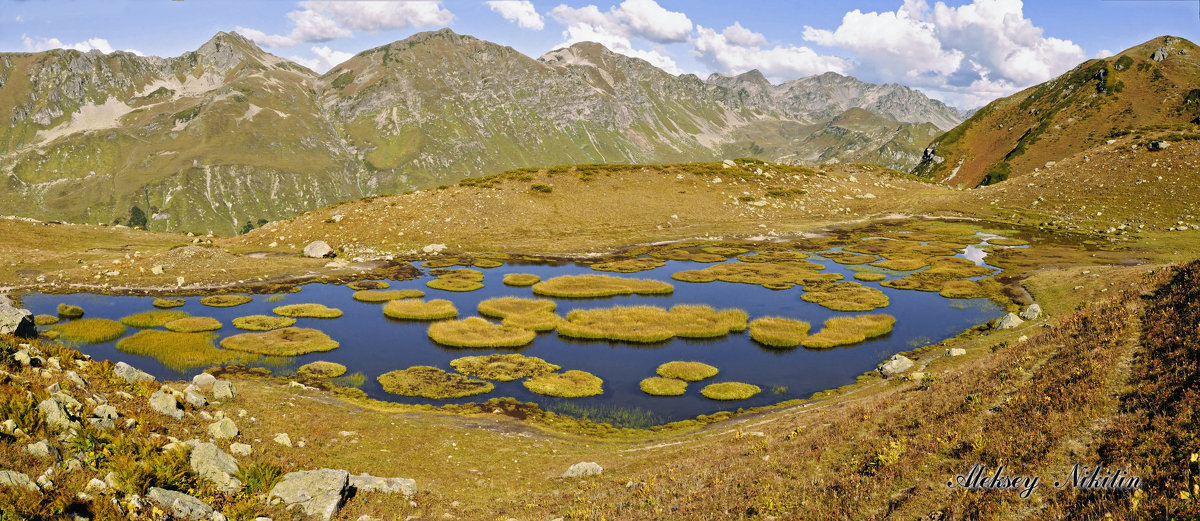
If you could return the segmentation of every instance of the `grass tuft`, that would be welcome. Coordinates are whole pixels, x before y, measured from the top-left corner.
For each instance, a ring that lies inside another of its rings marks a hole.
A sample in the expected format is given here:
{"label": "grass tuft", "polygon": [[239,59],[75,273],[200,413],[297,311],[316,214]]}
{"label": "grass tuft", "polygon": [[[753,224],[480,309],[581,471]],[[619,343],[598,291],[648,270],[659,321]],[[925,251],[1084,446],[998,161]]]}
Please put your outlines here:
{"label": "grass tuft", "polygon": [[750,398],[760,393],[762,389],[755,385],[738,382],[724,382],[711,384],[706,386],[701,390],[701,394],[705,397],[714,400],[720,400],[724,401],[733,400],[741,400]]}
{"label": "grass tuft", "polygon": [[273,309],[274,313],[281,316],[295,318],[309,318],[332,319],[341,317],[344,313],[339,309],[326,307],[325,305],[316,303],[306,303],[304,304],[295,304],[280,306]]}
{"label": "grass tuft", "polygon": [[673,293],[673,286],[668,283],[655,280],[641,279],[631,279],[601,275],[576,275],[556,277],[533,285],[533,293],[537,295],[565,298],[594,298],[629,295],[666,295]]}
{"label": "grass tuft", "polygon": [[57,308],[57,314],[60,318],[73,319],[84,317],[84,311],[81,307],[64,304],[59,304]]}
{"label": "grass tuft", "polygon": [[[667,265],[665,261],[657,258],[647,257],[636,258],[610,261],[593,264],[589,267],[594,270],[610,272],[631,273],[650,270]],[[723,256],[720,260],[724,260]]]}
{"label": "grass tuft", "polygon": [[362,302],[375,303],[389,302],[395,300],[415,298],[421,298],[426,295],[423,291],[411,289],[404,289],[400,290],[364,290],[356,291],[353,295],[354,299]]}
{"label": "grass tuft", "polygon": [[683,395],[686,391],[688,385],[685,381],[673,378],[655,377],[649,377],[640,381],[639,386],[644,393],[654,396],[676,396]]}
{"label": "grass tuft", "polygon": [[381,290],[390,288],[390,283],[383,281],[377,281],[365,280],[363,281],[358,281],[352,282],[347,285],[349,288],[357,291],[372,290]]}
{"label": "grass tuft", "polygon": [[691,338],[710,338],[723,336],[732,331],[740,331],[746,328],[747,314],[739,310],[725,310],[717,311],[708,306],[678,305],[669,310],[652,306],[629,306],[571,311],[557,327],[558,333],[564,337],[648,343],[662,342],[677,336]]}
{"label": "grass tuft", "polygon": [[270,356],[295,356],[315,352],[329,351],[339,347],[339,343],[333,340],[320,330],[305,328],[288,327],[271,331],[258,333],[245,333],[227,337],[220,342],[221,348]]}
{"label": "grass tuft", "polygon": [[797,347],[808,336],[811,326],[808,322],[778,317],[765,317],[749,322],[749,332],[752,339],[766,346],[788,348]]}
{"label": "grass tuft", "polygon": [[886,275],[876,272],[864,272],[855,272],[854,278],[861,281],[872,282],[880,281],[886,279]]}
{"label": "grass tuft", "polygon": [[505,274],[503,281],[505,285],[521,287],[531,286],[537,283],[541,280],[540,276],[532,274],[516,273]]}
{"label": "grass tuft", "polygon": [[207,317],[186,317],[170,321],[164,324],[165,328],[170,331],[187,333],[191,333],[220,330],[223,326],[222,323],[215,318]]}
{"label": "grass tuft", "polygon": [[108,342],[119,338],[125,334],[126,330],[125,326],[116,321],[100,318],[89,318],[75,320],[53,326],[51,330],[58,333],[62,339],[79,343],[99,344]]}
{"label": "grass tuft", "polygon": [[153,357],[164,365],[176,371],[185,371],[189,369],[246,360],[245,356],[216,348],[214,342],[216,335],[210,332],[191,333],[154,330],[143,330],[118,341],[116,346],[119,351],[137,355]]}
{"label": "grass tuft", "polygon": [[34,316],[34,321],[35,325],[44,326],[56,324],[60,321],[59,317],[54,315],[41,314]]}
{"label": "grass tuft", "polygon": [[853,282],[840,282],[835,283],[806,286],[805,292],[801,297],[804,301],[816,303],[824,307],[837,311],[868,311],[889,306],[889,298],[880,290]]}
{"label": "grass tuft", "polygon": [[304,365],[297,369],[296,375],[301,376],[305,376],[315,378],[335,378],[344,375],[347,371],[346,366],[338,363],[323,361],[316,361]]}
{"label": "grass tuft", "polygon": [[392,394],[433,399],[461,398],[491,392],[494,388],[494,384],[482,380],[472,379],[462,375],[447,372],[439,368],[428,366],[414,366],[407,369],[394,371],[380,375],[377,379],[385,391]]}
{"label": "grass tuft", "polygon": [[479,271],[470,269],[457,269],[453,270],[447,270],[439,274],[437,279],[431,280],[426,283],[429,288],[447,291],[462,292],[473,291],[484,287],[483,283],[484,277],[483,273]]}
{"label": "grass tuft", "polygon": [[240,317],[233,319],[232,323],[235,328],[251,331],[267,331],[292,326],[296,324],[296,319],[287,317],[272,316],[264,315],[250,315],[252,316]]}
{"label": "grass tuft", "polygon": [[418,299],[391,300],[383,307],[383,312],[386,317],[401,320],[435,320],[452,319],[458,317],[458,311],[452,302],[442,299],[426,301]]}
{"label": "grass tuft", "polygon": [[187,312],[179,311],[148,311],[146,312],[130,315],[120,319],[121,323],[127,326],[139,328],[161,327],[169,322],[190,316]]}
{"label": "grass tuft", "polygon": [[672,361],[659,365],[655,373],[662,377],[692,382],[698,381],[718,375],[718,368],[711,365],[700,362],[692,361]]}
{"label": "grass tuft", "polygon": [[253,301],[253,297],[242,295],[214,295],[201,298],[201,304],[212,307],[232,307],[245,304]]}
{"label": "grass tuft", "polygon": [[154,307],[162,309],[168,309],[182,307],[186,303],[185,299],[179,298],[171,299],[157,298],[151,303]]}
{"label": "grass tuft", "polygon": [[526,345],[532,342],[536,336],[535,332],[531,330],[514,326],[498,325],[478,317],[469,317],[463,320],[446,320],[437,322],[431,325],[428,330],[428,336],[437,343],[448,346],[464,348],[486,348],[519,347]]}
{"label": "grass tuft", "polygon": [[842,275],[835,273],[820,273],[825,267],[819,264],[803,261],[782,261],[778,262],[741,262],[722,264],[708,267],[701,270],[691,270],[678,272],[672,275],[673,279],[688,282],[707,282],[718,281],[762,285],[771,289],[785,289],[796,284],[810,284],[842,280]]}
{"label": "grass tuft", "polygon": [[891,331],[895,323],[895,317],[887,314],[876,314],[874,315],[861,315],[853,317],[835,317],[826,321],[821,331],[802,340],[801,345],[807,348],[821,349],[860,343],[868,339],[884,335]]}
{"label": "grass tuft", "polygon": [[532,377],[524,381],[523,385],[532,392],[548,396],[567,398],[573,398],[599,395],[603,393],[602,385],[603,380],[587,372],[578,370],[571,370],[563,373],[552,373]]}
{"label": "grass tuft", "polygon": [[560,369],[560,366],[549,363],[542,359],[513,353],[515,354],[493,354],[482,356],[471,356],[459,358],[450,362],[451,366],[460,373],[488,380],[508,381],[551,373]]}

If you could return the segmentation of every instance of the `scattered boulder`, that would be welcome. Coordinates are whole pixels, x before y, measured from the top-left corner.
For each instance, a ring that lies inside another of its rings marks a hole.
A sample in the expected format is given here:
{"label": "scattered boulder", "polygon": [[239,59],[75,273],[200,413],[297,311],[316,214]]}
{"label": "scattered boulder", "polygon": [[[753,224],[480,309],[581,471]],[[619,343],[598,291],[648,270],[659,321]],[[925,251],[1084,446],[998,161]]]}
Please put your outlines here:
{"label": "scattered boulder", "polygon": [[914,364],[914,360],[899,354],[895,354],[886,362],[878,367],[878,371],[885,377],[891,377],[899,375],[907,371],[912,368]]}
{"label": "scattered boulder", "polygon": [[995,328],[999,330],[1016,328],[1024,322],[1019,316],[1013,313],[1009,313],[1003,317],[996,323]]}
{"label": "scattered boulder", "polygon": [[334,250],[324,241],[320,240],[315,240],[303,248],[303,256],[311,258],[317,258],[334,257]]}
{"label": "scattered boulder", "polygon": [[1170,143],[1166,141],[1156,140],[1151,140],[1147,146],[1147,150],[1152,151],[1160,151],[1165,149],[1169,147]]}
{"label": "scattered boulder", "polygon": [[238,428],[234,422],[228,418],[224,418],[209,425],[207,431],[214,439],[222,439],[231,438],[237,436],[239,432]]}
{"label": "scattered boulder", "polygon": [[151,375],[135,368],[124,362],[119,362],[114,365],[113,371],[114,375],[124,379],[129,383],[136,383],[142,381],[153,381],[154,377]]}
{"label": "scattered boulder", "polygon": [[423,247],[422,250],[425,253],[431,253],[435,254],[439,253],[443,251],[447,248],[447,244],[437,243],[432,243]]}
{"label": "scattered boulder", "polygon": [[278,433],[273,439],[276,443],[288,447],[293,447],[289,436],[287,433]]}
{"label": "scattered boulder", "polygon": [[37,337],[37,330],[33,315],[29,310],[18,308],[5,302],[0,304],[0,335],[12,335],[25,338]]}
{"label": "scattered boulder", "polygon": [[63,376],[70,382],[77,387],[85,389],[87,388],[87,382],[74,371],[66,371]]}
{"label": "scattered boulder", "polygon": [[43,414],[47,425],[53,428],[59,428],[66,429],[79,426],[77,422],[59,400],[57,397],[51,397],[39,403],[38,408]]}
{"label": "scattered boulder", "polygon": [[962,348],[952,348],[946,351],[945,356],[949,357],[953,357],[962,356],[966,354],[966,350]]}
{"label": "scattered boulder", "polygon": [[149,399],[149,406],[155,411],[176,419],[182,419],[184,414],[183,410],[179,406],[178,401],[174,395],[160,390],[153,393]]}
{"label": "scattered boulder", "polygon": [[236,397],[236,390],[232,382],[225,380],[216,380],[213,384],[213,391],[214,399],[221,400],[231,399]]}
{"label": "scattered boulder", "polygon": [[402,493],[407,496],[415,494],[417,489],[415,480],[406,478],[386,478],[376,477],[365,473],[358,475],[351,475],[349,478],[349,485],[360,492],[371,492]]}
{"label": "scattered boulder", "polygon": [[571,465],[563,474],[561,478],[571,478],[588,476],[593,475],[598,475],[602,473],[602,467],[594,462],[582,462]]}
{"label": "scattered boulder", "polygon": [[49,443],[48,440],[41,440],[41,441],[27,445],[24,450],[27,453],[40,458],[53,458],[55,462],[61,461],[61,455],[58,449]]}
{"label": "scattered boulder", "polygon": [[198,374],[192,378],[192,384],[198,387],[203,387],[213,385],[217,381],[214,376],[206,372],[203,372]]}
{"label": "scattered boulder", "polygon": [[239,471],[238,463],[234,457],[228,454],[212,443],[197,443],[191,453],[190,458],[190,466],[201,478],[211,481],[222,491],[228,493],[235,493],[243,484],[236,478],[232,476]]}
{"label": "scattered boulder", "polygon": [[185,399],[187,402],[195,407],[202,407],[207,405],[207,399],[200,393],[193,389],[187,389],[184,393]]}
{"label": "scattered boulder", "polygon": [[250,445],[242,443],[232,443],[229,447],[229,451],[234,454],[243,456],[247,456],[251,455],[252,451],[252,447]]}
{"label": "scattered boulder", "polygon": [[209,519],[214,511],[209,505],[194,497],[184,493],[155,487],[151,487],[145,496],[150,500],[158,504],[178,519],[190,519],[194,520]]}
{"label": "scattered boulder", "polygon": [[20,487],[32,491],[38,491],[39,489],[35,482],[27,475],[16,471],[6,470],[0,472],[0,487]]}
{"label": "scattered boulder", "polygon": [[269,496],[279,498],[290,507],[299,506],[306,514],[326,521],[330,520],[341,506],[350,492],[349,474],[346,470],[332,469],[322,469],[320,470],[291,472],[282,476],[281,480],[271,489]]}
{"label": "scattered boulder", "polygon": [[1019,317],[1024,320],[1036,320],[1041,314],[1042,310],[1039,304],[1033,303],[1020,313]]}
{"label": "scattered boulder", "polygon": [[1159,48],[1151,55],[1151,59],[1156,62],[1162,62],[1168,55],[1165,48]]}

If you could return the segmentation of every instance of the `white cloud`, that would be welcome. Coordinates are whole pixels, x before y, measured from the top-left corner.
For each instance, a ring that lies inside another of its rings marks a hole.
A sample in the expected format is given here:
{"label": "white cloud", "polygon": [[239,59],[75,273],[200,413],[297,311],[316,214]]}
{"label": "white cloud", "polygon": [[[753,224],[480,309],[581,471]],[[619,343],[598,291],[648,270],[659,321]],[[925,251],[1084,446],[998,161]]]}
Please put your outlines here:
{"label": "white cloud", "polygon": [[[96,50],[106,54],[116,51],[107,40],[102,38],[91,38],[83,41],[70,44],[65,44],[60,40],[56,38],[39,38],[35,39],[23,34],[21,38],[24,46],[28,51],[37,52],[53,49],[70,49],[85,52]],[[123,49],[123,51],[132,53],[139,56],[143,56],[143,53],[132,49]]]}
{"label": "white cloud", "polygon": [[286,16],[291,20],[292,30],[286,35],[271,35],[252,28],[237,27],[237,31],[251,40],[268,47],[289,47],[305,43],[326,41],[353,36],[353,30],[371,33],[402,28],[447,25],[453,18],[453,13],[441,7],[441,0],[421,1],[314,1],[299,2],[300,10],[289,12]]}
{"label": "white cloud", "polygon": [[1114,52],[1108,49],[1101,49],[1096,53],[1095,58],[1100,59],[1110,57],[1114,55]]}
{"label": "white cloud", "polygon": [[856,63],[851,72],[868,81],[897,81],[935,93],[947,100],[956,99],[968,102],[986,91],[991,98],[1010,94],[1029,85],[1047,80],[1069,69],[1086,58],[1082,49],[1071,41],[1043,36],[1043,31],[1024,15],[1022,0],[975,0],[971,3],[952,8],[939,1],[931,8],[925,0],[907,0],[894,12],[863,12],[856,10],[846,13],[840,26],[833,30],[805,27],[803,38],[823,46],[845,49],[853,53]]}
{"label": "white cloud", "polygon": [[24,19],[21,15],[17,15],[14,19],[16,23],[24,23],[25,20]]}
{"label": "white cloud", "polygon": [[529,0],[492,0],[485,2],[493,12],[498,12],[505,19],[511,22],[515,22],[522,28],[536,30],[543,30],[545,25],[543,18]]}
{"label": "white cloud", "polygon": [[767,43],[764,35],[749,30],[742,26],[739,22],[735,21],[733,25],[726,27],[721,33],[724,37],[726,41],[735,45],[746,46],[757,46]]}
{"label": "white cloud", "polygon": [[693,25],[684,13],[668,11],[660,6],[653,0],[626,0],[619,5],[604,12],[594,5],[575,8],[564,5],[557,6],[551,12],[551,17],[567,26],[563,33],[564,41],[560,46],[566,46],[586,41],[599,43],[616,53],[643,59],[672,74],[681,74],[681,70],[664,48],[658,47],[648,50],[635,48],[633,44],[634,38],[662,44],[689,41]]}
{"label": "white cloud", "polygon": [[314,46],[310,48],[314,58],[306,58],[298,56],[292,56],[290,59],[319,73],[323,73],[353,57],[352,53],[333,50],[327,46]]}
{"label": "white cloud", "polygon": [[[834,56],[822,55],[810,48],[778,45],[764,49],[765,38],[753,38],[746,34],[756,35],[736,24],[719,33],[712,29],[698,26],[693,53],[699,60],[722,72],[739,73],[757,69],[773,81],[782,81],[832,71],[842,73],[851,65],[844,59]],[[762,42],[754,45],[739,44],[738,42]]]}

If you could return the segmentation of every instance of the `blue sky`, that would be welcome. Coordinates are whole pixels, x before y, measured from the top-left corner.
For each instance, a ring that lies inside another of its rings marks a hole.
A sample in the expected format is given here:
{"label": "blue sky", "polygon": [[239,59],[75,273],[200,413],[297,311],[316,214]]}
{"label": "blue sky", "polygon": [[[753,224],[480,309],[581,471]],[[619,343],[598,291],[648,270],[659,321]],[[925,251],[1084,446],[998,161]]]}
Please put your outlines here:
{"label": "blue sky", "polygon": [[1197,41],[1200,31],[1200,0],[1094,0],[1021,2],[1017,0],[931,1],[925,0],[820,1],[792,0],[687,1],[679,0],[563,1],[305,1],[155,0],[74,1],[4,0],[0,2],[0,51],[21,52],[60,47],[133,51],[149,55],[174,56],[193,50],[218,31],[238,31],[272,53],[323,71],[355,53],[404,38],[416,32],[445,27],[514,48],[532,57],[577,41],[598,41],[616,52],[642,58],[672,73],[735,74],[758,68],[775,83],[832,70],[874,82],[895,82],[913,87],[958,107],[970,108],[1063,73],[1081,61],[1117,52],[1159,35],[1170,34]]}

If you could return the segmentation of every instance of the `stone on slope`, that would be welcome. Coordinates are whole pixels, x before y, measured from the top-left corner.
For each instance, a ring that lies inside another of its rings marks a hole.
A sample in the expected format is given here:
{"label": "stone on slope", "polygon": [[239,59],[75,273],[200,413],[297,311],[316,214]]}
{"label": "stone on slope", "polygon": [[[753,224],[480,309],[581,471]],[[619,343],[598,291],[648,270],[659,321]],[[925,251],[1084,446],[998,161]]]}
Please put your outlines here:
{"label": "stone on slope", "polygon": [[33,314],[28,310],[15,307],[5,302],[0,304],[0,335],[12,335],[25,338],[29,338],[36,337],[38,333],[34,321]]}
{"label": "stone on slope", "polygon": [[200,477],[213,482],[219,490],[228,493],[235,493],[243,484],[233,475],[238,473],[239,469],[236,459],[223,451],[214,444],[205,442],[196,444],[190,455],[190,466]]}
{"label": "stone on slope", "polygon": [[49,443],[48,440],[41,440],[41,441],[27,445],[23,451],[36,457],[48,457],[54,459],[55,462],[61,461],[61,455],[58,449]]}
{"label": "stone on slope", "polygon": [[602,473],[602,467],[594,462],[581,462],[572,465],[566,470],[562,476],[562,478],[567,478],[580,477],[594,475],[598,475]]}
{"label": "stone on slope", "polygon": [[1042,310],[1039,304],[1033,303],[1020,313],[1020,318],[1024,320],[1036,320],[1041,314]]}
{"label": "stone on slope", "polygon": [[348,472],[340,469],[320,469],[322,470],[289,472],[270,491],[270,497],[277,497],[290,507],[299,506],[308,516],[315,516],[325,521],[330,520],[341,506],[350,490]]}
{"label": "stone on slope", "polygon": [[1024,321],[1014,313],[1009,313],[1001,318],[996,324],[995,329],[1001,330],[1006,329],[1012,329],[1021,325]]}
{"label": "stone on slope", "polygon": [[147,498],[156,503],[172,514],[174,518],[196,520],[209,519],[214,511],[208,504],[190,495],[175,491],[155,487],[151,487],[147,493]]}
{"label": "stone on slope", "polygon": [[350,486],[361,492],[371,492],[402,493],[405,495],[411,495],[416,493],[417,489],[415,480],[407,478],[384,478],[372,476],[364,472],[363,474],[350,476]]}
{"label": "stone on slope", "polygon": [[889,361],[879,366],[878,370],[883,376],[888,377],[899,375],[912,368],[914,364],[914,361],[902,355],[896,354]]}
{"label": "stone on slope", "polygon": [[216,380],[213,385],[213,389],[214,399],[220,400],[233,399],[236,395],[236,390],[232,382],[225,380]]}
{"label": "stone on slope", "polygon": [[198,387],[203,387],[212,385],[216,382],[216,378],[212,375],[206,372],[203,372],[198,374],[192,378],[192,384]]}
{"label": "stone on slope", "polygon": [[222,439],[231,438],[237,436],[239,432],[238,428],[234,422],[228,418],[224,418],[209,425],[207,431],[214,439]]}
{"label": "stone on slope", "polygon": [[18,487],[25,488],[31,491],[38,491],[39,489],[33,480],[27,475],[20,472],[8,470],[0,471],[0,487],[11,487],[16,488]]}
{"label": "stone on slope", "polygon": [[334,257],[334,250],[324,241],[320,240],[316,240],[304,247],[303,251],[304,257],[315,258]]}
{"label": "stone on slope", "polygon": [[43,414],[47,425],[53,428],[60,428],[65,429],[78,426],[76,419],[70,414],[62,403],[55,397],[51,397],[39,403],[38,408]]}
{"label": "stone on slope", "polygon": [[155,411],[161,414],[169,416],[178,420],[183,418],[184,412],[179,406],[177,399],[174,395],[160,390],[153,393],[149,399],[149,406]]}
{"label": "stone on slope", "polygon": [[117,362],[114,366],[113,371],[114,375],[124,379],[129,383],[136,383],[140,381],[153,381],[154,377],[149,374],[135,368],[124,362]]}

